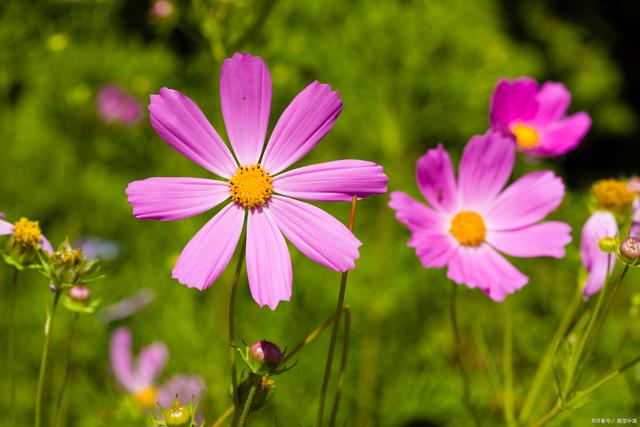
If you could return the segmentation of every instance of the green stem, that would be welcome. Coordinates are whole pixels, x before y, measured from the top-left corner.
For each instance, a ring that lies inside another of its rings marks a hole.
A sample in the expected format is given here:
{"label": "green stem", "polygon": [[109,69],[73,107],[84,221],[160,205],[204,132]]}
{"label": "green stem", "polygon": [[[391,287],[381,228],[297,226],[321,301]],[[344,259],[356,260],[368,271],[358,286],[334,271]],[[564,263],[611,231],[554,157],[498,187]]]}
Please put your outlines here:
{"label": "green stem", "polygon": [[346,368],[348,360],[349,344],[349,337],[351,325],[351,314],[349,306],[345,306],[344,311],[345,321],[344,319],[343,345],[340,368],[336,385],[336,390],[333,404],[329,423],[329,427],[335,426],[335,424],[339,407]]}
{"label": "green stem", "polygon": [[[326,361],[322,386],[320,395],[316,426],[321,427],[323,423],[324,408],[331,372],[339,327],[342,313],[344,305],[344,301],[346,290],[348,271],[342,272],[338,299],[335,312],[335,319],[333,326],[330,344]],[[349,230],[352,231],[355,218],[355,213],[357,200],[357,196],[353,196],[352,199],[349,224]]]}
{"label": "green stem", "polygon": [[463,383],[463,397],[465,405],[473,420],[475,425],[479,427],[480,423],[479,418],[471,401],[468,375],[463,363],[461,353],[461,341],[457,318],[457,287],[456,283],[452,282],[452,288],[450,304],[450,320],[456,348],[456,358],[462,379]]}
{"label": "green stem", "polygon": [[[292,359],[294,355],[298,353],[314,340],[319,334],[331,324],[333,323],[337,313],[334,313],[326,319],[313,330],[292,350],[285,355],[283,359],[282,364],[283,366],[287,362]],[[347,309],[346,306],[343,311]]]}
{"label": "green stem", "polygon": [[72,322],[71,331],[68,338],[66,353],[66,363],[64,377],[59,392],[56,406],[55,427],[61,426],[62,416],[62,406],[68,382],[70,377],[71,367],[72,348],[77,328],[79,313],[75,312]]}
{"label": "green stem", "polygon": [[54,297],[50,314],[48,314],[45,326],[45,333],[44,342],[39,371],[36,396],[35,421],[35,427],[41,427],[42,407],[42,396],[44,383],[46,372],[50,340],[52,330],[59,298],[60,297],[60,293],[57,289]]}
{"label": "green stem", "polygon": [[237,418],[237,409],[239,406],[237,389],[238,387],[236,365],[236,352],[237,352],[235,344],[235,301],[246,250],[246,237],[245,235],[238,257],[233,281],[230,295],[228,317],[229,346],[231,379],[232,383],[232,392],[234,407],[234,425]]}
{"label": "green stem", "polygon": [[238,427],[243,427],[246,425],[255,396],[257,391],[258,385],[257,385],[260,381],[260,377],[256,377],[252,382],[247,399],[246,400],[238,423]]}
{"label": "green stem", "polygon": [[19,271],[16,267],[10,287],[10,305],[9,309],[8,342],[7,346],[8,350],[8,358],[10,377],[10,401],[11,425],[15,427],[17,424],[17,418],[15,402],[16,398],[15,391],[15,375],[14,342],[15,320],[16,299],[17,287],[17,280]]}
{"label": "green stem", "polygon": [[504,302],[505,308],[505,319],[503,345],[503,366],[505,389],[505,399],[504,414],[507,426],[511,427],[516,426],[514,399],[513,361],[513,312],[510,300]]}
{"label": "green stem", "polygon": [[583,291],[581,286],[577,286],[576,291],[560,322],[548,347],[536,371],[530,387],[527,394],[519,416],[520,423],[526,422],[530,415],[545,379],[552,366],[553,359],[561,340],[569,329],[572,320],[579,306],[582,299]]}

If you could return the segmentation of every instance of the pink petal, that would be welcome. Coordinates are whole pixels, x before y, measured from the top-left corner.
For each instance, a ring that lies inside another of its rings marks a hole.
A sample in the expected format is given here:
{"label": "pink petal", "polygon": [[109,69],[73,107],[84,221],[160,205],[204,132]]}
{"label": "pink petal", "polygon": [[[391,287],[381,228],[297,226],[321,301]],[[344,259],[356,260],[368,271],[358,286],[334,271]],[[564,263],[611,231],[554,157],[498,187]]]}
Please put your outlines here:
{"label": "pink petal", "polygon": [[248,280],[253,298],[260,306],[268,305],[274,311],[280,301],[289,301],[292,291],[292,268],[290,256],[287,245],[268,208],[260,210],[255,209],[250,211],[247,223],[247,239],[246,260]]}
{"label": "pink petal", "polygon": [[195,103],[189,98],[177,91],[163,87],[159,94],[151,96],[149,108],[151,124],[161,138],[177,151],[197,164],[218,175],[229,179],[236,173],[237,165],[231,153],[218,134]]}
{"label": "pink petal", "polygon": [[547,128],[542,131],[540,144],[532,149],[527,151],[527,155],[538,156],[558,156],[564,154],[578,146],[591,127],[591,119],[587,113],[581,112],[550,124]]}
{"label": "pink petal", "polygon": [[536,97],[538,86],[536,82],[530,78],[525,77],[516,79],[512,83],[505,79],[501,79],[496,87],[491,102],[490,123],[493,129],[508,128],[512,122],[518,120],[523,122],[532,120],[535,116],[538,108],[538,103]]}
{"label": "pink petal", "polygon": [[485,206],[490,204],[504,186],[511,175],[516,155],[516,146],[511,138],[503,136],[499,133],[491,131],[484,135],[472,137],[464,149],[459,169],[459,188],[462,204],[465,209],[478,210],[482,211]]}
{"label": "pink petal", "polygon": [[137,370],[136,368],[137,380],[141,389],[151,386],[156,383],[158,377],[162,374],[168,358],[168,351],[166,345],[161,342],[156,342],[142,349],[139,355],[136,364]]}
{"label": "pink petal", "polygon": [[205,386],[204,380],[200,376],[192,375],[179,374],[173,376],[164,384],[158,388],[157,397],[158,403],[164,408],[171,407],[177,394],[182,403],[186,404],[193,397],[195,403],[199,402],[204,396]]}
{"label": "pink petal", "polygon": [[475,247],[460,247],[449,262],[447,276],[456,283],[465,285],[470,288],[479,288],[495,301],[499,302],[503,301],[505,297],[521,288],[528,282],[528,278],[524,275],[493,249],[486,245]]}
{"label": "pink petal", "polygon": [[418,159],[416,169],[417,182],[420,190],[427,201],[435,208],[450,212],[454,209],[457,203],[456,194],[456,185],[454,171],[452,163],[448,153],[440,143],[437,148],[428,150],[427,153]]}
{"label": "pink petal", "polygon": [[351,201],[353,194],[360,198],[375,194],[384,194],[387,190],[387,178],[382,167],[372,162],[357,160],[340,160],[316,164],[295,169],[278,176],[273,181],[274,191],[287,196],[309,200],[324,201]]}
{"label": "pink petal", "polygon": [[497,231],[490,231],[487,236],[487,240],[492,246],[508,255],[518,257],[534,257],[547,256],[562,259],[565,255],[565,246],[572,240],[571,235],[571,227],[565,223],[559,222],[551,221],[532,225],[515,230]]}
{"label": "pink petal", "polygon": [[268,142],[262,161],[262,166],[272,174],[276,174],[294,163],[308,153],[331,129],[342,109],[342,104],[338,92],[332,91],[330,86],[314,81],[295,97],[279,119]]}
{"label": "pink petal", "polygon": [[134,393],[137,391],[136,377],[134,371],[131,353],[132,341],[131,332],[126,328],[119,328],[112,333],[110,344],[110,361],[112,370],[119,383],[128,391]]}
{"label": "pink petal", "polygon": [[607,211],[597,211],[589,218],[583,227],[581,234],[581,257],[583,265],[589,274],[584,289],[584,295],[590,296],[598,292],[605,283],[607,275],[612,272],[615,264],[615,256],[602,251],[599,246],[600,240],[606,237],[615,237],[618,233],[618,226],[614,215]]}
{"label": "pink petal", "polygon": [[173,270],[173,278],[190,287],[204,290],[213,283],[226,267],[234,253],[242,231],[244,219],[244,209],[231,202],[203,226],[182,251]]}
{"label": "pink petal", "polygon": [[129,203],[133,208],[133,215],[140,219],[173,220],[185,218],[199,214],[212,208],[230,197],[229,187],[228,183],[214,180],[197,178],[183,178],[155,177],[143,180],[131,182],[125,190]]}
{"label": "pink petal", "polygon": [[278,227],[287,238],[304,254],[311,259],[331,269],[342,272],[354,268],[356,260],[359,256],[358,248],[362,244],[343,224],[327,213],[312,205],[282,196],[272,196],[269,208]]}
{"label": "pink petal", "polygon": [[550,123],[559,119],[564,116],[571,101],[571,94],[562,83],[551,82],[547,82],[542,85],[536,96],[539,106],[538,110],[533,122],[541,126],[545,126]]}
{"label": "pink petal", "polygon": [[45,252],[49,254],[53,254],[54,252],[54,250],[51,244],[48,240],[43,234],[41,240],[40,244],[42,248]]}
{"label": "pink petal", "polygon": [[14,225],[6,221],[0,219],[0,235],[9,235],[13,233],[13,231]]}
{"label": "pink petal", "polygon": [[452,237],[449,233],[436,230],[427,229],[414,232],[407,245],[416,249],[416,254],[425,268],[441,268],[448,264],[451,259],[455,254],[459,245]]}
{"label": "pink petal", "polygon": [[489,223],[488,225],[491,230],[504,230],[517,229],[538,222],[559,206],[564,196],[565,189],[562,180],[550,171],[538,171],[523,176],[508,187],[497,197],[488,211],[486,218]]}
{"label": "pink petal", "polygon": [[246,53],[241,54],[237,53],[232,57],[224,60],[220,74],[220,91],[222,111],[228,137],[240,164],[245,165],[252,165],[258,163],[265,139],[269,120],[272,92],[270,75],[267,66],[260,57],[254,57]]}
{"label": "pink petal", "polygon": [[424,229],[432,229],[445,230],[446,225],[444,219],[432,209],[421,203],[416,201],[407,194],[399,191],[391,192],[391,199],[388,205],[396,211],[396,219],[404,224],[410,231],[415,232]]}

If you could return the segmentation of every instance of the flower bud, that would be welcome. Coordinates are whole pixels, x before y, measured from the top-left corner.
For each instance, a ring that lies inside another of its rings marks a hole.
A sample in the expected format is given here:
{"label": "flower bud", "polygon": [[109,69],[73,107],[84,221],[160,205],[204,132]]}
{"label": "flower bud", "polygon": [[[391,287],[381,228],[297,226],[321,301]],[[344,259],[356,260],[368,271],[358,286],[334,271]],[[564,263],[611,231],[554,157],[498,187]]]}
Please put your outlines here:
{"label": "flower bud", "polygon": [[88,300],[91,296],[91,292],[89,288],[84,285],[80,284],[69,289],[68,294],[71,299],[78,302],[84,302]]}
{"label": "flower bud", "polygon": [[636,266],[640,265],[640,238],[631,236],[626,238],[621,242],[619,252],[619,257],[623,263],[629,266]]}
{"label": "flower bud", "polygon": [[169,408],[164,411],[163,416],[168,427],[190,427],[192,423],[192,416],[190,408],[181,404],[178,401]]}
{"label": "flower bud", "polygon": [[279,347],[274,343],[265,340],[261,340],[251,345],[249,350],[249,354],[252,360],[261,364],[270,369],[274,369],[278,367],[282,360],[282,353]]}

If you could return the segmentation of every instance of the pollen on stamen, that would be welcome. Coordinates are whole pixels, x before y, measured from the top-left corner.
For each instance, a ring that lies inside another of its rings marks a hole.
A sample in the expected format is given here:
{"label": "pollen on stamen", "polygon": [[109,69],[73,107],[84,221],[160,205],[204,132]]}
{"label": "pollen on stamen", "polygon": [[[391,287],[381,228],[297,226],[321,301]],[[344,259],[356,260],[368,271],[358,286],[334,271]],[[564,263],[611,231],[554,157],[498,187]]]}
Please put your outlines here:
{"label": "pollen on stamen", "polygon": [[525,150],[530,149],[538,145],[539,141],[539,135],[536,129],[530,126],[522,124],[515,124],[511,129],[516,138],[517,145],[520,150]]}
{"label": "pollen on stamen", "polygon": [[486,235],[486,228],[483,218],[478,213],[471,211],[461,211],[455,215],[451,222],[450,231],[452,235],[456,238],[461,245],[469,247],[477,246],[484,242]]}
{"label": "pollen on stamen", "polygon": [[230,194],[233,201],[245,208],[250,208],[259,207],[265,204],[271,196],[273,189],[271,175],[262,168],[259,164],[248,166],[239,166],[235,175],[229,180]]}
{"label": "pollen on stamen", "polygon": [[24,247],[28,247],[35,248],[40,244],[42,237],[41,229],[40,229],[38,221],[31,221],[24,217],[22,217],[14,224],[13,235],[14,241]]}

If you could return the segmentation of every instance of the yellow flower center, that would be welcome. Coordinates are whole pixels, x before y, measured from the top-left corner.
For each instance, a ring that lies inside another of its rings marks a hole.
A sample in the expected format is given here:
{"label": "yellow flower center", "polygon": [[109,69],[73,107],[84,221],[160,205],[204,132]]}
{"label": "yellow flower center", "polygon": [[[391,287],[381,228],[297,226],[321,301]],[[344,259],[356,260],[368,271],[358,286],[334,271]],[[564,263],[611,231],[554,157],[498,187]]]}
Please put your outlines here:
{"label": "yellow flower center", "polygon": [[521,124],[515,124],[511,129],[516,138],[517,144],[520,149],[524,150],[532,148],[538,145],[539,141],[539,136],[537,131],[533,128],[529,126]]}
{"label": "yellow flower center", "polygon": [[598,209],[613,210],[623,210],[630,207],[635,197],[635,193],[629,190],[627,184],[621,181],[613,179],[604,179],[596,182],[591,189],[596,201],[596,206]]}
{"label": "yellow flower center", "polygon": [[40,244],[42,236],[38,221],[31,221],[24,217],[23,217],[14,224],[13,235],[14,241],[22,246],[34,248]]}
{"label": "yellow flower center", "polygon": [[258,164],[250,166],[239,166],[235,176],[232,177],[229,182],[231,197],[236,203],[246,208],[252,208],[261,206],[265,204],[271,196],[273,189],[271,175],[267,172]]}
{"label": "yellow flower center", "polygon": [[153,407],[155,405],[157,392],[154,387],[147,387],[134,395],[134,399],[139,406],[144,409]]}
{"label": "yellow flower center", "polygon": [[451,223],[450,230],[451,234],[458,240],[461,245],[466,246],[477,246],[484,242],[486,234],[486,229],[485,224],[482,218],[478,213],[470,211],[460,211],[453,219]]}

